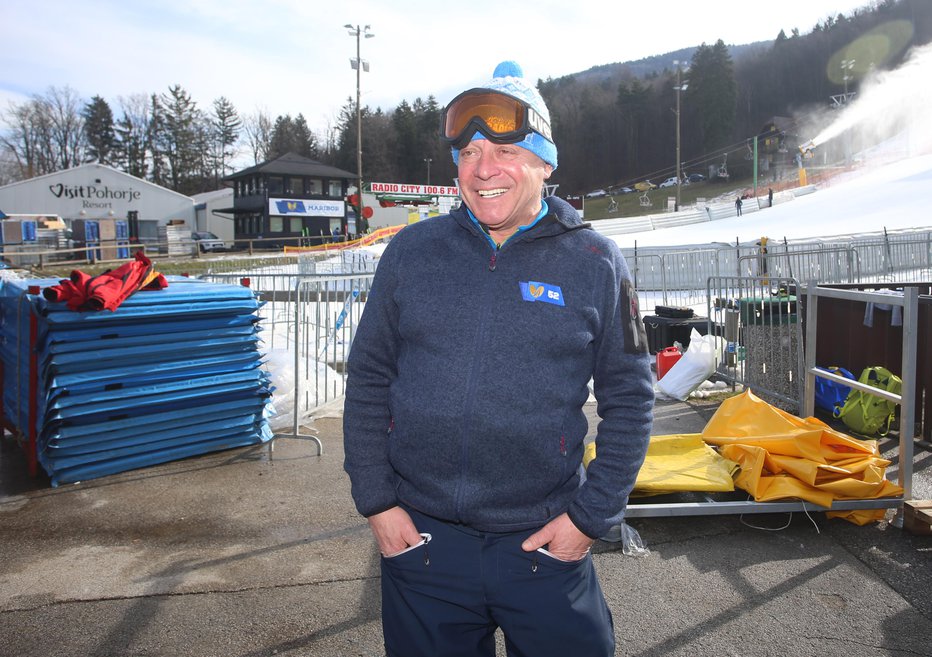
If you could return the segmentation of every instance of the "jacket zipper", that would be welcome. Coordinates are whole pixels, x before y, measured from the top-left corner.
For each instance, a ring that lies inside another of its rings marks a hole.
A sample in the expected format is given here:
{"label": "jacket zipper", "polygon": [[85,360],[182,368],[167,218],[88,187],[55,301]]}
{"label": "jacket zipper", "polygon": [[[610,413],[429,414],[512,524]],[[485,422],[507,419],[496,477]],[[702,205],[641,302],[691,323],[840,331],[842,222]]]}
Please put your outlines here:
{"label": "jacket zipper", "polygon": [[[474,368],[470,373],[470,381],[467,393],[467,402],[465,412],[467,419],[472,413],[472,406],[475,401],[478,385],[478,374],[477,369],[481,360],[477,358],[473,362]],[[461,448],[461,462],[464,474],[468,468],[470,453],[470,441],[473,427],[470,423],[463,427],[463,436]],[[462,519],[462,513],[466,491],[464,485],[465,473],[457,484],[454,496],[454,511],[457,519]],[[488,315],[483,315],[479,329],[477,340],[475,344],[477,349],[484,342],[482,338],[487,332],[490,321]],[[490,273],[496,270],[498,248],[493,243],[491,255],[487,266]]]}

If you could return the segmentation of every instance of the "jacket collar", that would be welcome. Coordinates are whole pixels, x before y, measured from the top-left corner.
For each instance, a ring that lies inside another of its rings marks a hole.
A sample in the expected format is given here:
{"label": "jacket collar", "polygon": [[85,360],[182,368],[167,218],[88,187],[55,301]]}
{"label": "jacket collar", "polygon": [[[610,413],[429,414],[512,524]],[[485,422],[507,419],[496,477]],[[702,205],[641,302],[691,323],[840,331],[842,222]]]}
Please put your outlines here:
{"label": "jacket collar", "polygon": [[[520,232],[519,239],[533,239],[555,235],[582,228],[591,228],[590,224],[583,222],[580,218],[576,209],[564,200],[556,196],[551,196],[544,199],[548,209],[547,214],[537,220],[529,227]],[[459,224],[472,232],[488,238],[486,234],[468,212],[465,204],[461,204],[459,208],[452,210],[450,215]]]}

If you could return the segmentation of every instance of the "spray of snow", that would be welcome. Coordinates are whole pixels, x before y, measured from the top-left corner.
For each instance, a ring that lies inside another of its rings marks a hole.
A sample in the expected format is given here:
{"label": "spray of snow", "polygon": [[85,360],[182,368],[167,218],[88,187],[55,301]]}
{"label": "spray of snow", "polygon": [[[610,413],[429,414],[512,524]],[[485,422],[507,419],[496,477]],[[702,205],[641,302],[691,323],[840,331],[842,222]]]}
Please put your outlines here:
{"label": "spray of snow", "polygon": [[929,108],[932,102],[932,43],[915,49],[900,68],[889,71],[877,72],[865,79],[858,94],[841,111],[836,120],[819,132],[806,146],[817,147],[849,131],[860,151],[899,135],[903,135],[912,155],[927,152],[932,144],[932,124],[928,119]]}

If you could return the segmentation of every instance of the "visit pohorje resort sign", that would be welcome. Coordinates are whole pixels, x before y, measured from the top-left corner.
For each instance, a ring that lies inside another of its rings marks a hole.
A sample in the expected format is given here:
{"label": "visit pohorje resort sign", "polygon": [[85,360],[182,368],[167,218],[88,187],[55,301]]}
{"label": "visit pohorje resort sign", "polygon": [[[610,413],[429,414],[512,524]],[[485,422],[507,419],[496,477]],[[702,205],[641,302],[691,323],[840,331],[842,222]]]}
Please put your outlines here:
{"label": "visit pohorje resort sign", "polygon": [[98,209],[113,210],[115,201],[118,205],[132,203],[141,199],[141,192],[130,186],[123,188],[112,187],[105,184],[71,185],[56,183],[48,186],[48,190],[54,198],[73,200],[81,203],[81,209],[88,210]]}

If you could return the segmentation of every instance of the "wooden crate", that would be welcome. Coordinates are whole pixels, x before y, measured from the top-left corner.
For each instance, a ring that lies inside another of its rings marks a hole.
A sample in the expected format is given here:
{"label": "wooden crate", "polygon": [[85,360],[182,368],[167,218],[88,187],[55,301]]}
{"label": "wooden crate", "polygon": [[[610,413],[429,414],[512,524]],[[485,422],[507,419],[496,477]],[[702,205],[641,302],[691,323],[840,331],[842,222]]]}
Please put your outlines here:
{"label": "wooden crate", "polygon": [[904,503],[904,529],[913,534],[922,535],[932,535],[932,500],[912,500]]}

